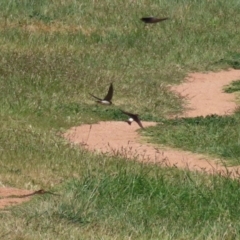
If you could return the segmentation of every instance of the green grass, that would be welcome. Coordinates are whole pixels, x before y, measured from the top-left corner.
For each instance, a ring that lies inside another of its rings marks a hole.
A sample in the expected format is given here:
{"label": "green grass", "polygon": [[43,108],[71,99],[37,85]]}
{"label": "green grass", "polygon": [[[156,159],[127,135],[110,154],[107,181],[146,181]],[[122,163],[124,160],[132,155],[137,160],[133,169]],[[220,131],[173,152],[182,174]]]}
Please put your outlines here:
{"label": "green grass", "polygon": [[86,239],[193,239],[237,239],[239,235],[239,216],[240,210],[238,203],[240,195],[239,182],[218,176],[211,176],[185,172],[174,169],[163,169],[153,166],[142,165],[131,162],[126,162],[116,158],[106,160],[102,157],[95,159],[91,158],[87,159],[94,162],[95,166],[87,169],[79,179],[67,180],[58,191],[62,196],[47,196],[37,197],[31,202],[15,208],[8,214],[4,213],[0,214],[1,219],[4,219],[4,225],[1,225],[0,229],[4,228],[5,234],[12,229],[12,219],[22,231],[14,231],[10,232],[11,239],[25,238],[30,239],[34,238],[41,239],[51,238],[63,239],[70,238],[77,239],[81,238]]}
{"label": "green grass", "polygon": [[237,81],[233,81],[229,86],[226,86],[224,90],[226,91],[224,92],[231,93],[240,91],[240,80],[235,80]]}
{"label": "green grass", "polygon": [[[164,127],[169,127],[169,132],[158,126],[163,135],[151,136],[155,139],[175,147],[174,130],[180,139],[196,139],[183,129],[195,129],[190,131],[199,134],[197,139],[202,142],[207,141],[212,147],[207,152],[214,154],[224,154],[232,161],[238,161],[238,114],[228,118],[184,119],[178,122],[164,120],[167,116],[181,112],[184,101],[168,90],[169,85],[181,83],[188,72],[225,69],[238,66],[240,37],[239,30],[239,2],[235,0],[225,1],[192,1],[188,0],[174,1],[93,1],[68,1],[1,0],[0,5],[0,44],[1,48],[0,67],[0,117],[0,184],[30,189],[42,188],[59,191],[62,196],[36,196],[32,202],[11,209],[8,213],[0,211],[0,238],[21,239],[179,239],[239,239],[238,182],[228,179],[203,175],[175,169],[165,169],[125,161],[117,156],[112,158],[102,155],[95,155],[71,146],[58,135],[72,126],[104,120],[125,120],[119,109],[139,113],[143,120],[164,121]],[[103,97],[112,81],[115,89],[113,101],[114,105],[108,108],[96,105],[88,93]],[[170,20],[156,25],[146,26],[138,19],[147,15],[169,16]],[[191,148],[194,152],[207,150]],[[188,142],[184,140],[184,146],[178,146],[187,148]]]}
{"label": "green grass", "polygon": [[223,116],[211,115],[204,117],[187,118],[168,120],[163,121],[164,124],[161,124],[154,128],[148,128],[144,135],[149,137],[150,141],[168,145],[174,147],[181,148],[185,150],[189,150],[193,152],[200,153],[207,153],[215,157],[219,157],[224,160],[228,160],[228,164],[240,165],[240,116],[239,111],[232,116]]}
{"label": "green grass", "polygon": [[236,69],[240,69],[240,53],[229,53],[225,58],[220,60],[217,62],[215,63],[225,63],[232,67],[232,68]]}

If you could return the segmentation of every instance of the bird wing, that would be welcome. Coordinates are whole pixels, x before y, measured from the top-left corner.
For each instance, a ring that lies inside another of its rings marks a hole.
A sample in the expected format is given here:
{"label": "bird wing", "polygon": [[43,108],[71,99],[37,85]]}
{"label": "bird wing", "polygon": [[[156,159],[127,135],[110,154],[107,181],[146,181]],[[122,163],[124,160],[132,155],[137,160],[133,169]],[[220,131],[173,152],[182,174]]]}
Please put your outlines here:
{"label": "bird wing", "polygon": [[164,18],[156,18],[155,17],[154,22],[159,22],[164,21],[170,18],[166,17]]}
{"label": "bird wing", "polygon": [[95,96],[90,93],[88,94],[95,98],[101,101],[102,101],[102,99]]}
{"label": "bird wing", "polygon": [[133,113],[126,112],[122,110],[120,111],[125,114],[134,119],[138,116],[135,114],[131,114]]}
{"label": "bird wing", "polygon": [[121,111],[121,112],[127,115],[132,118],[133,118],[134,122],[135,120],[141,128],[144,128],[138,116],[138,114],[134,114],[127,112],[126,112],[122,110]]}
{"label": "bird wing", "polygon": [[144,129],[144,128],[139,118],[137,117],[138,118],[134,119],[138,124],[140,127]]}
{"label": "bird wing", "polygon": [[111,84],[108,91],[107,95],[105,96],[103,100],[110,101],[111,101],[111,100],[113,96],[113,85],[111,82]]}
{"label": "bird wing", "polygon": [[169,18],[156,18],[152,20],[154,21],[152,22],[161,22],[167,20]]}
{"label": "bird wing", "polygon": [[140,19],[146,23],[155,23],[163,21],[169,19],[168,17],[163,18],[149,17],[144,17]]}

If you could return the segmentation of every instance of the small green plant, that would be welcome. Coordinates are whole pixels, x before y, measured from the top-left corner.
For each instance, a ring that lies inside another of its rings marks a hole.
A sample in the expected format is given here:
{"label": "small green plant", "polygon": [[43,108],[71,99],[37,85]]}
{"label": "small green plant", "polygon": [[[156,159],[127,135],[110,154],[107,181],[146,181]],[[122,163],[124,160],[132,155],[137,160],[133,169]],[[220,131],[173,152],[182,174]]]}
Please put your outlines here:
{"label": "small green plant", "polygon": [[224,91],[228,93],[231,93],[240,91],[240,80],[235,80],[237,81],[233,81],[230,85],[225,87]]}

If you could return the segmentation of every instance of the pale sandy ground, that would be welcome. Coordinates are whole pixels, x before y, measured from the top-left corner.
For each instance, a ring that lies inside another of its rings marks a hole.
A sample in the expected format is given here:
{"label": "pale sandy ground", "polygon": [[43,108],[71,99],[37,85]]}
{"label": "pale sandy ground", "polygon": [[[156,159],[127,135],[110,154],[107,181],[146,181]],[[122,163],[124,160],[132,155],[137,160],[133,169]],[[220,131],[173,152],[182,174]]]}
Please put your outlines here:
{"label": "pale sandy ground", "polygon": [[[221,164],[221,159],[211,159],[206,156],[180,150],[172,149],[165,147],[157,147],[152,144],[147,144],[136,131],[139,127],[135,122],[130,126],[124,122],[99,122],[101,123],[90,125],[83,125],[72,128],[63,135],[71,142],[83,146],[91,151],[113,154],[120,154],[130,158],[135,158],[140,161],[155,163],[171,166],[175,166],[192,170],[204,171],[210,173],[220,173],[224,174],[228,171],[238,171],[237,167],[231,168],[227,168]],[[216,114],[221,115],[232,114],[236,107],[234,94],[223,93],[223,87],[229,84],[234,80],[240,79],[240,70],[231,70],[214,73],[194,73],[189,75],[186,81],[181,85],[172,87],[172,90],[188,99],[188,104],[185,113],[180,116],[186,117],[206,116],[210,114]],[[156,123],[151,122],[143,122],[144,127],[156,125]]]}
{"label": "pale sandy ground", "polygon": [[[112,154],[116,155],[120,154],[131,159],[151,163],[160,164],[164,166],[176,166],[180,168],[189,169],[195,171],[203,171],[209,173],[219,173],[223,175],[229,174],[232,177],[238,176],[238,171],[240,171],[240,167],[225,167],[220,159],[212,159],[207,156],[179,150],[156,146],[150,144],[137,133],[138,125],[134,123],[130,126],[124,122],[99,122],[101,123],[90,125],[84,125],[72,128],[64,134],[64,137],[71,142],[87,149],[95,152]],[[240,80],[240,70],[235,70],[231,70],[214,73],[196,73],[190,74],[185,82],[178,86],[173,86],[172,90],[179,94],[187,99],[188,103],[186,110],[180,117],[186,117],[205,116],[211,114],[216,114],[221,115],[232,114],[237,106],[235,102],[234,94],[228,94],[223,92],[223,87],[235,80]],[[14,195],[22,195],[31,193],[31,191],[22,190],[22,192],[16,189],[0,188],[0,208],[10,205],[16,204],[22,201],[29,200],[24,198],[5,198],[3,197]],[[143,122],[144,127],[153,126],[157,123],[149,122]]]}
{"label": "pale sandy ground", "polygon": [[185,82],[180,85],[172,87],[172,90],[185,97],[188,101],[187,109],[182,116],[184,117],[188,117],[205,116],[211,114],[224,115],[228,115],[233,113],[236,107],[234,94],[224,93],[223,88],[225,85],[229,85],[233,80],[240,80],[240,70],[230,69],[232,70],[226,71],[215,72],[205,73],[193,73],[189,75]]}

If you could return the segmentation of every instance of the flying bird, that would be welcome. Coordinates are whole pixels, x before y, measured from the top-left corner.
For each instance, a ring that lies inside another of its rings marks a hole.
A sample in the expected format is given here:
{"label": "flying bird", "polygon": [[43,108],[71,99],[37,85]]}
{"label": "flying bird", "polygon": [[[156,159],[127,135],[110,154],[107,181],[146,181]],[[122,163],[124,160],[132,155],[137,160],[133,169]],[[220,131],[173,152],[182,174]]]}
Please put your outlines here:
{"label": "flying bird", "polygon": [[144,129],[144,128],[139,118],[138,114],[134,114],[127,112],[126,112],[122,110],[121,111],[121,112],[129,116],[129,119],[126,121],[130,126],[133,121],[137,122],[140,127]]}
{"label": "flying bird", "polygon": [[97,97],[89,93],[90,95],[96,99],[98,100],[95,102],[106,105],[110,105],[113,103],[111,102],[113,95],[113,85],[111,82],[107,95],[102,99]]}
{"label": "flying bird", "polygon": [[167,17],[163,18],[149,17],[144,17],[140,19],[142,20],[142,21],[146,23],[155,23],[167,20],[168,19],[170,18]]}

